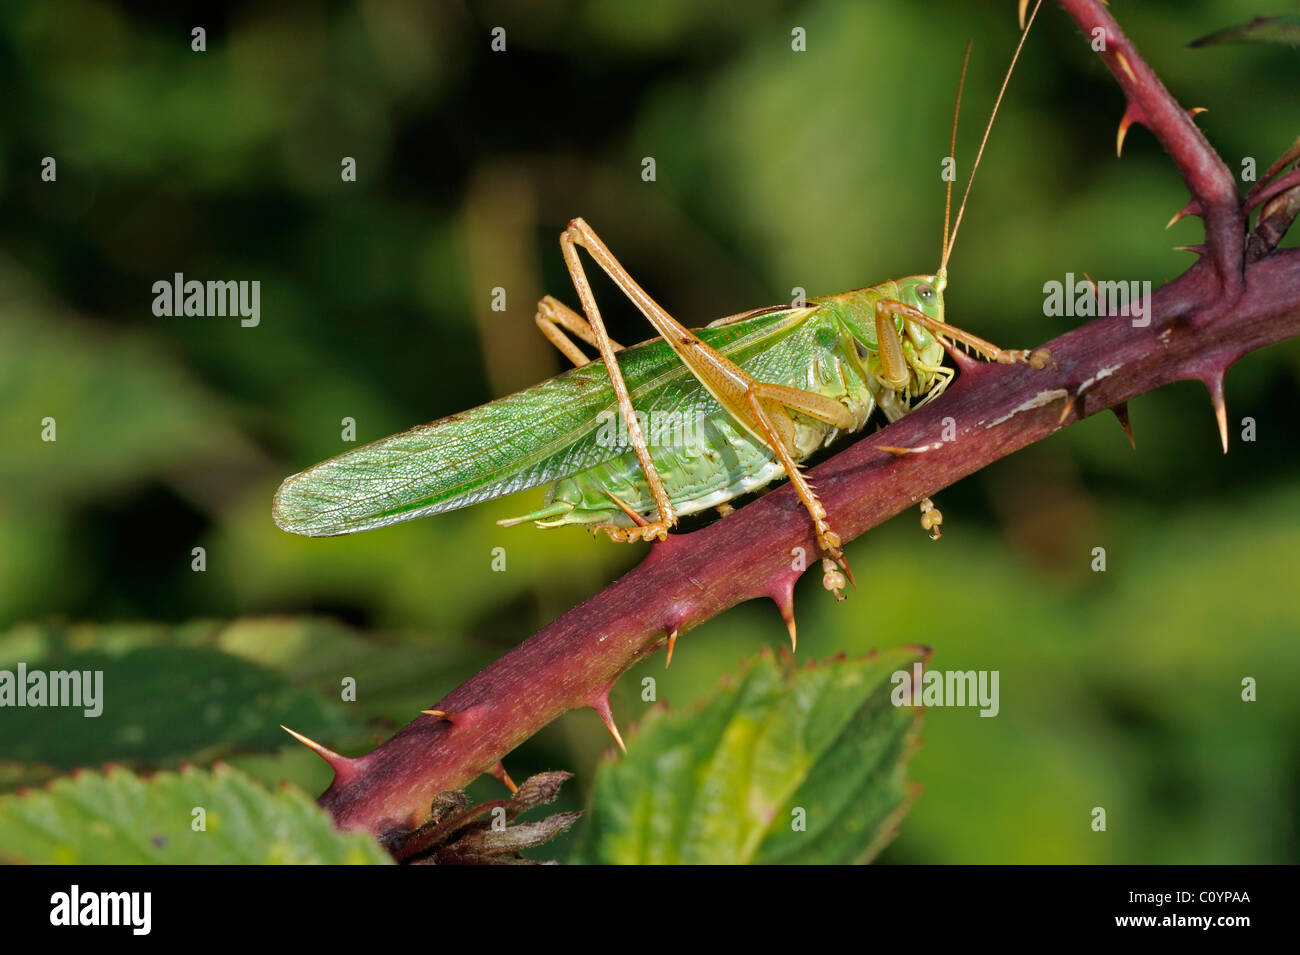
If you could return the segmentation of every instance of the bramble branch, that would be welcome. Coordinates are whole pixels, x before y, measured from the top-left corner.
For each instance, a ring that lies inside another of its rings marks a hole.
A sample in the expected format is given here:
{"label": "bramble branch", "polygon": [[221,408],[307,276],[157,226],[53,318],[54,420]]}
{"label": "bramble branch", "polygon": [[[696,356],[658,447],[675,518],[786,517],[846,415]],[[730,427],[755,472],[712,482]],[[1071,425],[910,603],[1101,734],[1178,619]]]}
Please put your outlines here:
{"label": "bramble branch", "polygon": [[[1106,37],[1104,57],[1128,98],[1125,120],[1146,124],[1169,152],[1193,195],[1187,212],[1204,217],[1206,243],[1191,270],[1154,292],[1144,320],[1122,315],[1103,317],[1046,343],[1057,365],[1041,370],[960,360],[961,377],[942,397],[858,442],[810,472],[834,526],[845,540],[853,539],[955,481],[1085,416],[1110,408],[1122,417],[1126,400],[1174,381],[1198,378],[1209,387],[1226,451],[1228,431],[1222,384],[1225,370],[1244,354],[1300,334],[1300,250],[1276,251],[1278,218],[1259,225],[1250,262],[1246,254],[1247,211],[1227,167],[1097,0],[1059,0],[1088,38],[1099,27]],[[774,599],[794,637],[792,555],[819,553],[808,515],[788,484],[704,529],[656,544],[640,566],[546,627],[438,702],[433,713],[420,716],[371,753],[350,759],[317,747],[336,769],[336,779],[320,800],[343,828],[366,829],[396,845],[427,818],[435,793],[461,788],[482,772],[499,772],[499,760],[553,719],[574,708],[591,707],[613,728],[607,692],[621,674],[663,645],[742,601],[763,597]],[[885,445],[929,450],[899,456],[878,449]],[[957,430],[955,440],[942,441],[946,419]]]}
{"label": "bramble branch", "polygon": [[1121,147],[1128,127],[1135,123],[1147,126],[1165,147],[1187,185],[1192,198],[1179,215],[1200,215],[1205,222],[1207,252],[1222,286],[1222,302],[1231,302],[1241,293],[1245,222],[1241,214],[1241,197],[1229,169],[1193,122],[1195,111],[1180,106],[1119,27],[1106,8],[1094,0],[1058,0],[1090,40],[1101,39],[1099,54],[1125,93],[1127,104],[1121,121],[1117,149]]}

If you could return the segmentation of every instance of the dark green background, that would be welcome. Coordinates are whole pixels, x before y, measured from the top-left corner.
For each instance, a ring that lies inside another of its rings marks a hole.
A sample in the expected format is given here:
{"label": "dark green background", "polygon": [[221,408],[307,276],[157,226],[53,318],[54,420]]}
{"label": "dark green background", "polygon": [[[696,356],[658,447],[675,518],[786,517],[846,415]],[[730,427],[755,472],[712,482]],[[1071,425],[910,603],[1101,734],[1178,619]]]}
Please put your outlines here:
{"label": "dark green background", "polygon": [[[500,529],[493,521],[533,506],[539,493],[346,539],[294,539],[270,523],[270,497],[282,477],[341,450],[340,419],[353,416],[363,442],[472,406],[562,370],[562,360],[532,327],[533,303],[546,291],[577,305],[555,241],[568,218],[583,215],[649,291],[688,325],[790,297],[793,286],[825,294],[936,268],[942,215],[940,171],[963,44],[975,38],[959,156],[968,161],[1017,35],[1013,2],[452,3],[397,0],[359,4],[6,3],[0,13],[0,627],[24,621],[135,623],[300,613],[339,618],[371,636],[374,654],[436,650],[450,662],[439,677],[365,710],[380,735],[633,564],[638,552],[570,530]],[[838,607],[806,579],[797,594],[801,658],[919,641],[935,647],[934,667],[1001,671],[1001,715],[932,711],[912,773],[925,787],[887,862],[1295,862],[1300,750],[1296,583],[1298,349],[1293,343],[1246,358],[1227,380],[1233,451],[1222,455],[1203,386],[1181,383],[1133,402],[1136,453],[1106,413],[1000,462],[938,496],[947,533],[932,544],[909,513],[848,547],[861,589]],[[1009,347],[1036,346],[1077,320],[1042,317],[1042,284],[1066,274],[1165,282],[1191,260],[1170,246],[1200,241],[1195,219],[1162,231],[1187,191],[1148,131],[1132,131],[1123,161],[1113,155],[1122,95],[1073,25],[1051,4],[1039,18],[990,145],[951,266],[949,319]],[[1288,47],[1185,48],[1190,39],[1265,12],[1255,0],[1129,0],[1112,8],[1180,102],[1210,108],[1198,121],[1234,171],[1248,155],[1263,169],[1295,139],[1298,50]],[[620,721],[637,720],[641,676],[657,677],[660,698],[685,708],[758,646],[786,639],[774,608],[742,606],[684,638],[667,675],[658,656],[623,679],[613,697]],[[179,271],[192,278],[261,280],[261,326],[245,330],[234,319],[154,318],[151,285]],[[506,760],[512,773],[571,768],[576,802],[608,737],[588,711],[562,718]],[[233,758],[262,776],[322,788],[325,768],[298,751]],[[647,337],[640,319],[603,279],[595,285],[616,339]],[[326,741],[352,754],[374,744],[354,729]],[[41,157],[58,159],[58,183],[40,182]],[[357,158],[359,182],[340,182],[341,157]],[[1242,678],[1259,680],[1259,702],[1240,702]],[[208,52],[191,53],[189,30],[207,28]],[[39,441],[44,416],[58,419],[58,443]],[[1089,830],[1092,807],[1108,809],[1108,832]],[[488,50],[492,27],[507,29],[507,53]],[[193,546],[207,548],[208,572],[190,572]],[[507,288],[507,312],[489,310],[492,287]],[[491,548],[506,548],[507,572],[490,572]],[[789,49],[794,26],[807,29],[807,53]],[[1239,441],[1242,417],[1256,419],[1256,442]],[[657,159],[657,182],[641,181],[642,157]],[[1107,573],[1089,570],[1096,546],[1107,548]]]}

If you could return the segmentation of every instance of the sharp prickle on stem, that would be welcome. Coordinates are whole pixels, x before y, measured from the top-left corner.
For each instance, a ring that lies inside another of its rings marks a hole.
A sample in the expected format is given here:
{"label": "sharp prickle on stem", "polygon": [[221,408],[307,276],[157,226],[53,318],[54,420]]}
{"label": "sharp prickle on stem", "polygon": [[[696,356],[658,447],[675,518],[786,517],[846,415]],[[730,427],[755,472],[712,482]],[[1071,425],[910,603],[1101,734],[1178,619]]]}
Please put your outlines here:
{"label": "sharp prickle on stem", "polygon": [[588,704],[598,714],[620,749],[623,753],[627,752],[626,746],[614,720],[608,697],[608,689],[601,691],[592,698]]}
{"label": "sharp prickle on stem", "polygon": [[1112,407],[1111,409],[1113,413],[1118,420],[1126,435],[1133,450],[1136,450],[1135,438],[1131,427],[1128,409],[1127,402],[1123,402]]}
{"label": "sharp prickle on stem", "polygon": [[281,724],[281,728],[295,739],[316,753],[328,763],[335,773],[336,781],[343,782],[355,775],[357,771],[357,761],[332,751],[323,745]]}

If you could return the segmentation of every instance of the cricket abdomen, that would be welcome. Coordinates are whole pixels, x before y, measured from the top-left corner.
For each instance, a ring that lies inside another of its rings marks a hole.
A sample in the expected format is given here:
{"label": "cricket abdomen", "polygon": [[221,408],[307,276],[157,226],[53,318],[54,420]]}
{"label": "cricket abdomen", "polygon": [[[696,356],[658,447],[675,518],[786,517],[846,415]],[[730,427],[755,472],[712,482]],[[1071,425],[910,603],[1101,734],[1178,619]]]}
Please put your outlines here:
{"label": "cricket abdomen", "polygon": [[[759,489],[784,475],[784,468],[768,447],[729,417],[714,399],[705,394],[687,411],[652,412],[642,424],[652,458],[678,515],[697,513]],[[636,455],[628,442],[627,430],[611,420],[605,438],[627,449],[617,456],[555,482],[548,494],[546,506],[528,518],[539,518],[542,525],[610,523],[629,527],[633,522],[613,500],[611,494],[648,519],[658,519],[656,505]],[[853,413],[855,432],[865,424],[875,406],[875,395],[859,374],[856,363],[845,360],[837,337],[809,322],[804,335],[768,350],[742,366],[759,380],[796,387],[840,400]],[[841,433],[836,427],[791,411],[794,428],[794,458],[801,462]],[[817,338],[819,347],[808,347]]]}
{"label": "cricket abdomen", "polygon": [[[702,448],[651,446],[651,454],[669,497],[680,515],[695,513],[764,486],[784,473],[775,456],[726,422],[709,422],[706,431],[728,433],[718,444]],[[547,526],[564,524],[612,523],[627,526],[633,523],[609,495],[614,495],[638,512],[653,517],[658,512],[636,455],[630,449],[623,455],[555,483],[547,497],[548,511],[557,505],[568,505],[568,510],[543,523]]]}

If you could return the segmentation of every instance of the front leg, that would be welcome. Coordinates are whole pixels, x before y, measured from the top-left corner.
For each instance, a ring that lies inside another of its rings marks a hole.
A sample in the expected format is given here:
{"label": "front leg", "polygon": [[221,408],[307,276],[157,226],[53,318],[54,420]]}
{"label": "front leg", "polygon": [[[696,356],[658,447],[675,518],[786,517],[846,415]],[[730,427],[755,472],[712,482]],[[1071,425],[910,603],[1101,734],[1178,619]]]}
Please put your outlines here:
{"label": "front leg", "polygon": [[[947,339],[962,343],[987,359],[1000,363],[1025,363],[1036,369],[1042,369],[1053,363],[1050,352],[1046,349],[1028,350],[1009,350],[1001,348],[964,330],[933,318],[918,309],[897,300],[884,299],[875,303],[876,319],[882,366],[885,367],[885,344],[883,339],[889,339],[898,350],[898,359],[902,358],[901,343],[892,319],[896,316],[915,322],[933,333],[947,344]],[[883,331],[887,326],[888,334]]]}

